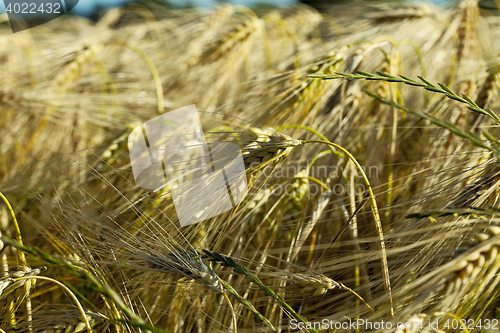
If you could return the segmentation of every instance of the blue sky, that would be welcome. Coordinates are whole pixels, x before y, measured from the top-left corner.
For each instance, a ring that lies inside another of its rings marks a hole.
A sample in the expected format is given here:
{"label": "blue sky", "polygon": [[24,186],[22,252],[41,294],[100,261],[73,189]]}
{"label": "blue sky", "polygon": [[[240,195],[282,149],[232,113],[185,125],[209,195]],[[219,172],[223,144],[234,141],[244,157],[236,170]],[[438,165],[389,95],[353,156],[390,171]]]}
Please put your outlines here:
{"label": "blue sky", "polygon": [[[132,1],[133,0],[80,0],[78,4],[72,11],[74,13],[80,15],[84,15],[88,14],[92,12],[96,6],[109,7],[117,6],[117,5]],[[296,3],[296,0],[235,0],[230,0],[226,2],[234,4],[240,4],[248,6],[258,3],[268,2],[269,3],[279,3],[283,5],[288,5]],[[182,4],[187,2],[194,5],[198,6],[209,7],[218,2],[215,0],[168,0],[174,4]],[[0,13],[5,12],[5,6],[3,0],[0,0]],[[427,0],[436,3],[442,3],[448,0]]]}

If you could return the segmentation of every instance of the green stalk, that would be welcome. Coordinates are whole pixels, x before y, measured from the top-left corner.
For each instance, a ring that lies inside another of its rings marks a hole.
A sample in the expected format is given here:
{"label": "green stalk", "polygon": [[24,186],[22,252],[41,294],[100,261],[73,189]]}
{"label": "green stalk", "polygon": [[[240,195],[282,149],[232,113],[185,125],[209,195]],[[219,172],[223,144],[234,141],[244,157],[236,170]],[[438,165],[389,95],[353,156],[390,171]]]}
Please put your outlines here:
{"label": "green stalk", "polygon": [[113,301],[125,314],[129,319],[125,322],[132,326],[159,333],[172,333],[159,327],[153,326],[144,322],[141,318],[134,314],[132,310],[127,307],[119,295],[110,287],[101,282],[99,278],[89,271],[83,268],[75,266],[66,260],[62,259],[56,259],[37,247],[31,247],[25,246],[14,240],[6,237],[0,237],[0,240],[7,244],[27,253],[40,258],[50,263],[65,267],[75,276],[91,282],[94,290],[102,294]]}
{"label": "green stalk", "polygon": [[488,116],[498,125],[500,125],[500,119],[490,108],[484,109],[478,106],[471,98],[464,94],[458,96],[457,94],[444,84],[438,83],[438,87],[423,77],[419,76],[418,77],[422,82],[417,81],[408,77],[401,75],[399,77],[391,75],[387,73],[377,72],[377,75],[365,72],[357,71],[356,74],[344,73],[336,73],[335,75],[315,74],[308,74],[308,77],[326,79],[339,79],[341,78],[349,80],[361,79],[370,80],[376,80],[390,82],[401,83],[424,88],[425,90],[442,94],[449,98],[457,101],[466,105],[469,110]]}
{"label": "green stalk", "polygon": [[[211,252],[207,250],[203,250],[205,257],[210,258],[207,260],[220,263],[224,267],[232,267],[234,272],[245,276],[250,282],[254,283],[269,296],[277,301],[283,309],[290,313],[294,317],[298,320],[307,325],[308,321],[303,317],[296,313],[294,309],[289,305],[286,302],[282,297],[275,293],[272,289],[268,287],[255,275],[249,272],[248,269],[243,266],[236,263],[232,258],[224,256],[220,254],[215,252]],[[315,329],[310,329],[314,332],[318,333]]]}

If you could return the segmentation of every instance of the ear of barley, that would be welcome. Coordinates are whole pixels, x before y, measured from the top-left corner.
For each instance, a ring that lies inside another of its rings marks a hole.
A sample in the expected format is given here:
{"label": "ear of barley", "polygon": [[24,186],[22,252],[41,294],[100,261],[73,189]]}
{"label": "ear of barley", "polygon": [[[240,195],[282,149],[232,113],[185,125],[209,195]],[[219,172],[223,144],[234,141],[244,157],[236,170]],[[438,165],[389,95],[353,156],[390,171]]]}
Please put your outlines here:
{"label": "ear of barley", "polygon": [[[33,321],[33,331],[39,333],[75,333],[88,332],[84,321],[82,321],[82,315],[80,312],[71,310],[67,311],[63,310],[51,310],[47,311],[39,311]],[[106,321],[106,316],[100,313],[85,310],[85,318],[93,330],[92,332],[99,332],[94,330],[102,326]],[[24,328],[21,323],[19,330],[24,332]]]}
{"label": "ear of barley", "polygon": [[299,273],[289,274],[289,279],[296,282],[299,286],[303,288],[302,292],[308,293],[313,292],[313,296],[317,296],[322,295],[329,290],[336,288],[341,288],[341,284],[321,274],[311,274]]}
{"label": "ear of barley", "polygon": [[34,286],[36,280],[26,280],[14,281],[15,278],[35,276],[41,274],[39,273],[47,268],[44,267],[32,269],[28,267],[23,266],[20,270],[4,272],[4,276],[0,280],[0,300],[2,300],[14,291],[28,284],[30,288]]}
{"label": "ear of barley", "polygon": [[473,280],[477,277],[482,270],[486,269],[494,263],[498,258],[500,247],[500,238],[498,241],[486,246],[480,246],[485,242],[495,237],[500,235],[500,227],[496,226],[489,226],[485,232],[478,233],[476,236],[476,242],[472,244],[477,250],[467,255],[454,266],[454,270],[446,283],[446,293],[449,294],[459,289],[467,283]]}
{"label": "ear of barley", "polygon": [[488,70],[488,75],[485,80],[481,87],[477,98],[475,102],[481,108],[485,108],[489,106],[495,94],[496,87],[498,86],[498,76],[500,69],[498,66],[494,66]]}
{"label": "ear of barley", "polygon": [[[435,299],[440,310],[453,309],[460,305],[464,300],[470,298],[469,301],[480,298],[484,293],[488,285],[488,281],[492,281],[499,269],[500,227],[491,225],[482,232],[476,234],[476,241],[468,244],[468,246],[448,262],[415,280],[409,283],[409,289],[414,296],[413,301]],[[414,290],[412,285],[417,286]]]}
{"label": "ear of barley", "polygon": [[479,15],[478,0],[465,0],[460,3],[460,8],[462,16],[460,22],[457,33],[459,43],[457,53],[458,60],[459,62],[468,55],[473,54],[474,51],[478,49],[477,45],[476,32],[476,28],[475,26],[477,18]]}
{"label": "ear of barley", "polygon": [[[85,323],[81,321],[82,320],[75,317],[73,318],[69,318],[61,321],[54,324],[50,324],[46,325],[46,328],[40,333],[55,333],[59,332],[70,333],[80,333],[86,331],[86,327]],[[95,318],[88,314],[86,314],[86,319],[90,324],[93,329],[96,324]]]}
{"label": "ear of barley", "polygon": [[299,286],[303,288],[302,292],[308,293],[313,292],[312,296],[319,296],[325,294],[329,290],[335,289],[335,288],[347,290],[353,294],[363,302],[372,312],[374,311],[370,305],[360,296],[354,291],[343,284],[332,279],[322,274],[316,273],[312,273],[308,274],[304,273],[295,273],[289,275],[289,279],[296,282]]}
{"label": "ear of barley", "polygon": [[178,274],[195,281],[219,292],[223,292],[224,288],[217,276],[206,262],[202,258],[199,253],[194,250],[189,243],[186,249],[172,240],[162,237],[156,239],[153,237],[148,237],[149,244],[145,243],[144,239],[128,234],[123,234],[124,238],[115,240],[114,243],[114,251],[117,255],[117,260],[139,268],[147,268],[159,272],[170,274]]}
{"label": "ear of barley", "polygon": [[267,166],[271,166],[273,169],[287,158],[295,146],[302,144],[299,140],[293,139],[289,136],[278,132],[270,128],[251,128],[249,133],[242,136],[242,152],[245,168],[247,170],[248,182],[250,185],[260,175]]}
{"label": "ear of barley", "polygon": [[145,251],[142,254],[143,259],[149,262],[149,267],[156,270],[161,271],[180,274],[193,280],[201,284],[216,290],[222,293],[224,292],[224,288],[216,274],[212,270],[201,258],[199,254],[193,251],[188,251],[180,248],[177,250],[162,256],[154,255],[156,254],[148,255]]}
{"label": "ear of barley", "polygon": [[309,182],[307,178],[308,174],[308,170],[303,170],[296,174],[297,178],[293,180],[292,189],[287,193],[288,197],[285,204],[285,208],[284,213],[285,219],[292,220],[298,220],[301,214],[304,210],[305,203],[307,199],[307,195],[309,188]]}

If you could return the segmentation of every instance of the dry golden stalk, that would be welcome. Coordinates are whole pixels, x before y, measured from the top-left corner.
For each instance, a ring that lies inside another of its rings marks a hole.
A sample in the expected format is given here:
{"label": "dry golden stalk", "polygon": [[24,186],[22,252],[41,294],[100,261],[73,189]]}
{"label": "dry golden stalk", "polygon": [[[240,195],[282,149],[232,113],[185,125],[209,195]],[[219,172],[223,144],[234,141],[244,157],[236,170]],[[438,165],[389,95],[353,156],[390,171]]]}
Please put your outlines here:
{"label": "dry golden stalk", "polygon": [[479,49],[478,45],[477,45],[475,21],[478,16],[479,18],[479,9],[477,4],[477,0],[465,0],[460,3],[460,8],[462,12],[462,16],[458,30],[458,39],[459,43],[457,53],[457,57],[459,62],[467,55],[472,54]]}

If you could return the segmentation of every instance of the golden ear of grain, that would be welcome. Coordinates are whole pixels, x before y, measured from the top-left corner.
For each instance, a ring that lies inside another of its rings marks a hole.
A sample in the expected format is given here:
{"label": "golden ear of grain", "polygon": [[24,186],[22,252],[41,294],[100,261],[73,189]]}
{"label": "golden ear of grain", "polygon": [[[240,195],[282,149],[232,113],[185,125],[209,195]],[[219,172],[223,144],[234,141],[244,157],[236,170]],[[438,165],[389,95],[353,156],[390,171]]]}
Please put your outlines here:
{"label": "golden ear of grain", "polygon": [[[477,251],[471,253],[455,265],[454,270],[447,282],[445,290],[449,294],[456,290],[476,277],[482,270],[486,269],[496,261],[498,257],[500,246],[500,239],[497,243],[484,247],[485,246],[480,246]],[[500,227],[496,226],[489,226],[486,230],[486,232],[478,233],[475,238],[477,242],[475,246],[480,245],[492,238],[500,235]]]}
{"label": "golden ear of grain", "polygon": [[341,284],[321,274],[314,274],[297,273],[289,275],[289,279],[297,283],[302,288],[301,292],[310,293],[314,291],[313,296],[317,296],[322,295],[329,290],[336,288],[341,288]]}
{"label": "golden ear of grain", "polygon": [[[82,320],[82,318],[72,314],[65,314],[63,319],[57,321],[51,322],[56,324],[51,324],[45,325],[44,329],[38,332],[43,333],[56,333],[60,332],[69,333],[75,333],[86,332],[87,330],[85,323]],[[87,320],[90,324],[92,328],[102,323],[104,316],[100,314],[85,311],[88,313],[85,316]]]}
{"label": "golden ear of grain", "polygon": [[488,70],[488,75],[485,80],[481,87],[477,98],[475,102],[479,107],[483,108],[487,108],[490,104],[494,96],[495,96],[496,88],[498,85],[498,76],[499,70],[497,66]]}
{"label": "golden ear of grain", "polygon": [[226,36],[217,42],[203,54],[200,58],[205,62],[214,62],[227,55],[235,49],[239,44],[243,43],[250,38],[251,35],[257,31],[257,27],[260,22],[259,20],[250,20],[252,21],[247,21],[238,26],[231,32]]}
{"label": "golden ear of grain", "polygon": [[479,14],[478,2],[475,0],[465,0],[460,3],[459,10],[460,8],[461,12],[462,17],[458,29],[458,41],[459,43],[457,53],[458,60],[459,62],[468,55],[479,49],[477,43],[475,22]]}
{"label": "golden ear of grain", "polygon": [[14,281],[15,278],[35,276],[41,274],[39,273],[47,268],[44,267],[33,269],[24,266],[19,268],[19,270],[5,272],[3,277],[0,280],[0,300],[2,300],[10,294],[16,290],[22,287],[27,284],[30,288],[28,290],[32,288],[35,284],[35,280],[26,280]]}
{"label": "golden ear of grain", "polygon": [[[292,187],[286,194],[287,198],[285,202],[284,212],[284,216],[285,220],[294,221],[300,219],[301,215],[305,210],[305,205],[307,201],[307,195],[309,187],[308,179],[301,178],[293,180]],[[295,176],[300,177],[307,177],[307,170],[302,170]]]}
{"label": "golden ear of grain", "polygon": [[247,170],[248,182],[250,184],[263,172],[264,168],[270,165],[274,168],[288,157],[293,148],[301,144],[299,140],[293,139],[289,136],[278,132],[271,128],[250,128],[250,132],[241,144],[242,146],[242,152],[245,168]]}

